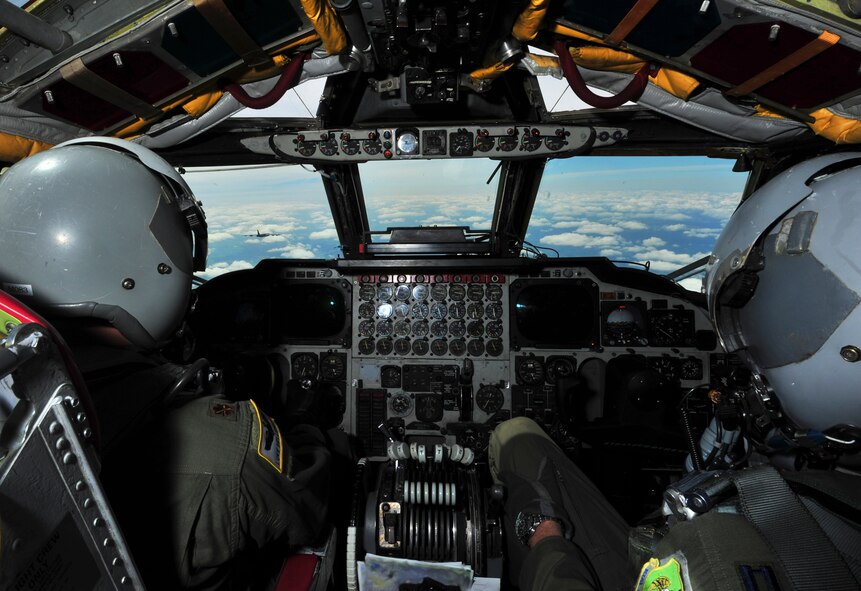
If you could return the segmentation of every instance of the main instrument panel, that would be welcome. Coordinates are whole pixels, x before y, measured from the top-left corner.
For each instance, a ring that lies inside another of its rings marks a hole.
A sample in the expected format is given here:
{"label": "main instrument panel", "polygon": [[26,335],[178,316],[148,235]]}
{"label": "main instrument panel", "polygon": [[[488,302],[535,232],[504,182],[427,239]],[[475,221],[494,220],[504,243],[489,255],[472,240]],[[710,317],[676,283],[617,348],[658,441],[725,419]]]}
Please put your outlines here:
{"label": "main instrument panel", "polygon": [[267,261],[233,281],[218,278],[200,289],[196,324],[201,327],[220,321],[219,329],[202,336],[211,347],[207,354],[216,357],[250,349],[283,360],[283,382],[339,398],[323,405],[332,413],[327,422],[358,436],[369,455],[384,454],[387,438],[458,443],[482,451],[492,428],[507,417],[527,415],[549,426],[561,421],[568,426],[593,424],[658,425],[687,389],[718,378],[724,361],[698,294],[689,293],[664,278],[638,270],[618,268],[603,259],[567,259],[558,265],[522,270],[494,266],[486,269],[413,265],[390,269],[339,268],[338,262]]}

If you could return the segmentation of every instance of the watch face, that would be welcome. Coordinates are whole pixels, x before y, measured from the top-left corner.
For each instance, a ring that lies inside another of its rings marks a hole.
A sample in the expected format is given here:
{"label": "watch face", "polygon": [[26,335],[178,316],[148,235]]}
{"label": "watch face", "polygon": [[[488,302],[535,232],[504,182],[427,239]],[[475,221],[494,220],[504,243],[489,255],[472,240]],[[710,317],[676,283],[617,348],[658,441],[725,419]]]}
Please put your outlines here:
{"label": "watch face", "polygon": [[515,534],[518,540],[526,547],[530,539],[535,532],[538,526],[545,521],[551,520],[559,522],[556,518],[551,517],[541,514],[525,512],[521,512],[516,516],[515,523]]}

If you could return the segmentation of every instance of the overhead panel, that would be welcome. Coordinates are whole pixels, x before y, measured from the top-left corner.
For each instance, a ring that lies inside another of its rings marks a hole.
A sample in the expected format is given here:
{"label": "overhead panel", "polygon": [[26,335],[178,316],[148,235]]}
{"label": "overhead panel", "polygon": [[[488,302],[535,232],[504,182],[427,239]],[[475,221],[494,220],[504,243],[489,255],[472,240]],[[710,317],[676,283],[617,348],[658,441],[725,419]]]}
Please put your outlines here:
{"label": "overhead panel", "polygon": [[104,55],[87,65],[90,70],[115,86],[149,103],[155,103],[181,90],[189,85],[189,80],[151,53],[135,51],[120,51]]}
{"label": "overhead panel", "polygon": [[[691,58],[691,65],[702,72],[733,85],[742,85],[769,68],[795,54],[817,39],[817,35],[783,22],[761,22],[734,26],[709,45]],[[809,109],[836,99],[861,88],[861,78],[857,75],[861,61],[861,54],[845,45],[836,44],[828,47],[774,79],[751,91],[765,98],[794,108]]]}
{"label": "overhead panel", "polygon": [[[705,36],[718,27],[721,21],[716,2],[703,2],[687,0],[662,0],[653,6],[629,33],[625,36],[625,42],[668,57],[677,57],[685,53]],[[576,0],[566,0],[563,7],[563,19],[608,35],[618,27],[639,2],[635,0],[615,0],[611,2],[584,2]]]}
{"label": "overhead panel", "polygon": [[224,0],[226,6],[247,32],[260,46],[265,46],[302,29],[302,22],[290,3],[282,0]]}
{"label": "overhead panel", "polygon": [[168,52],[199,76],[204,77],[225,68],[237,60],[237,55],[233,52],[228,44],[209,24],[200,13],[193,9],[189,9],[175,16],[164,28],[162,34],[162,47]]}
{"label": "overhead panel", "polygon": [[[39,110],[71,122],[90,130],[100,130],[105,129],[131,117],[132,113],[94,95],[64,79],[60,79],[35,97],[31,102],[40,105],[33,110]],[[25,106],[31,108],[29,104]]]}

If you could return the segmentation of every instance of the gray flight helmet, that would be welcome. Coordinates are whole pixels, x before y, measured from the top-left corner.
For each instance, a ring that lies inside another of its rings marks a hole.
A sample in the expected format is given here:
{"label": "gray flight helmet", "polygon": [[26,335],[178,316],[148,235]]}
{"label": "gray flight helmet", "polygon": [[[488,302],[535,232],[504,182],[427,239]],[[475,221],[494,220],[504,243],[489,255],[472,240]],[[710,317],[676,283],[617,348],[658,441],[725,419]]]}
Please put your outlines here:
{"label": "gray flight helmet", "polygon": [[778,399],[783,414],[797,430],[824,432],[846,425],[861,426],[861,264],[857,263],[861,244],[861,153],[837,153],[811,159],[785,170],[751,195],[734,213],[715,245],[704,280],[710,313],[721,342],[727,351],[737,353]]}
{"label": "gray flight helmet", "polygon": [[148,149],[126,141],[109,138],[83,138],[62,144],[16,163],[0,177],[0,208],[6,221],[0,229],[0,287],[48,315],[81,318],[97,318],[111,323],[133,344],[152,349],[170,340],[186,314],[193,272],[205,268],[207,239],[205,217],[186,182],[169,164]]}

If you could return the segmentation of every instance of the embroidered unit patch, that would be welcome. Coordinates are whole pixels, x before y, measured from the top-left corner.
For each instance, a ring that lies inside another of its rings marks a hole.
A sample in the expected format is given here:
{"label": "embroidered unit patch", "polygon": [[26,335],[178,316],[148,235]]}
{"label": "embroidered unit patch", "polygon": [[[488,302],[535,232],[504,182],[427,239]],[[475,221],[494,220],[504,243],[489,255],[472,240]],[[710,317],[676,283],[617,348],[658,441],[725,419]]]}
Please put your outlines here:
{"label": "embroidered unit patch", "polygon": [[656,558],[650,559],[643,567],[637,580],[635,591],[684,591],[684,586],[681,566],[679,562],[675,557],[671,557],[663,562]]}
{"label": "embroidered unit patch", "polygon": [[276,423],[268,416],[260,412],[253,400],[249,400],[257,416],[258,426],[258,436],[257,453],[280,473],[283,472],[283,447],[281,435]]}
{"label": "embroidered unit patch", "polygon": [[236,420],[236,410],[235,405],[220,401],[213,401],[209,407],[209,416],[218,417],[231,420]]}

